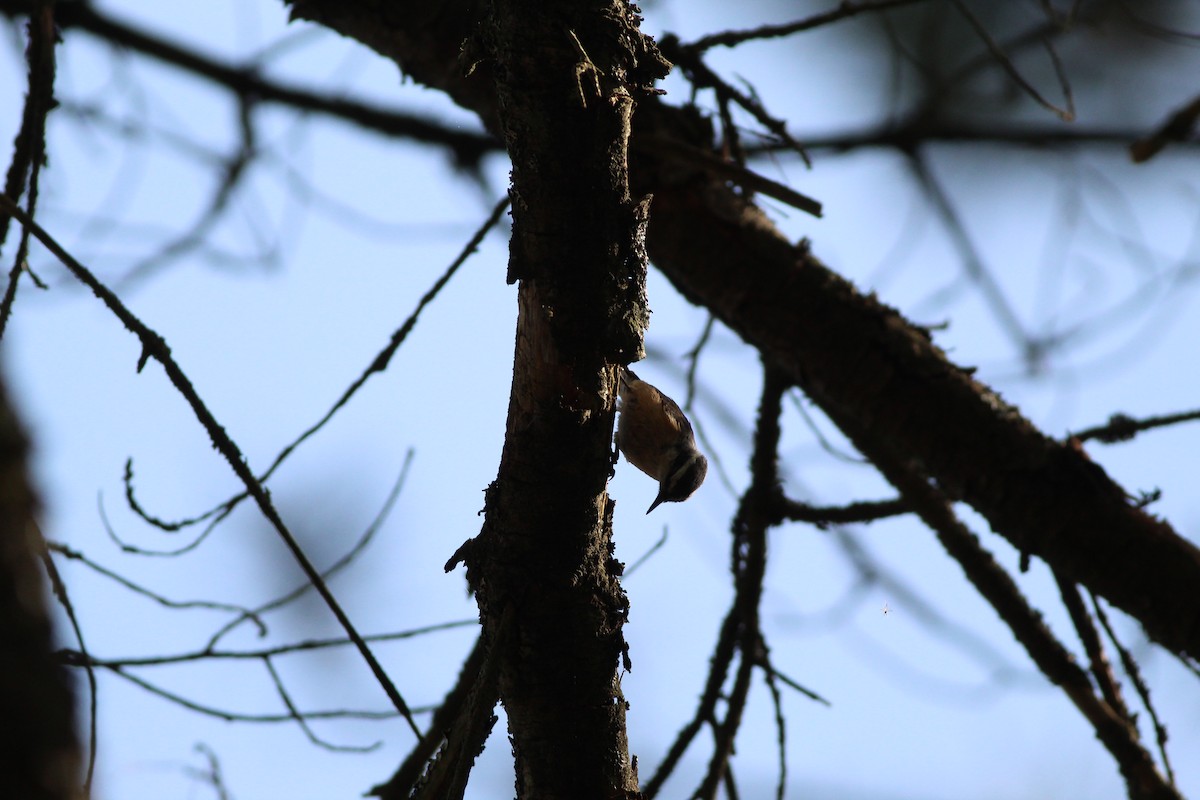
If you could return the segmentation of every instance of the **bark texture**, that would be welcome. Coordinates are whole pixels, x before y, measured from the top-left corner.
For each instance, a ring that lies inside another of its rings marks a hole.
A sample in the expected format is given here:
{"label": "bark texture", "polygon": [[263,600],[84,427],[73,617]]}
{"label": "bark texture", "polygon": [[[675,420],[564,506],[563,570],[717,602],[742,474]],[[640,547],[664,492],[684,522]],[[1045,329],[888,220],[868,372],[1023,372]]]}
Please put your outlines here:
{"label": "bark texture", "polygon": [[520,798],[624,798],[637,796],[637,774],[629,754],[618,671],[626,646],[621,632],[628,609],[611,543],[612,502],[604,491],[613,465],[611,448],[617,366],[640,357],[647,316],[644,291],[646,259],[642,237],[646,204],[630,197],[626,150],[636,93],[666,71],[637,29],[638,18],[621,2],[545,4],[534,0],[498,0],[468,40],[464,57],[488,62],[494,82],[500,128],[513,164],[511,195],[514,226],[508,280],[520,283],[513,383],[500,474],[488,491],[484,530],[460,552],[479,602],[486,642],[499,659],[499,694],[507,712]]}

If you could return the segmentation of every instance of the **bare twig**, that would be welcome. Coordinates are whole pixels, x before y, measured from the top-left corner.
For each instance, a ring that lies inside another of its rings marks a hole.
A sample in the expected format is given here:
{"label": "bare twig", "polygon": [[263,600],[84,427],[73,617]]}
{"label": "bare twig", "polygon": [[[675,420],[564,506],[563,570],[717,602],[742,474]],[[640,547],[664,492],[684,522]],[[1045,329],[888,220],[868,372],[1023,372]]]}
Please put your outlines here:
{"label": "bare twig", "polygon": [[266,626],[255,612],[238,605],[211,601],[183,601],[173,600],[149,589],[101,565],[82,553],[62,543],[47,541],[47,547],[50,552],[57,553],[67,559],[79,562],[95,572],[121,585],[135,593],[148,598],[167,608],[178,609],[197,609],[234,612],[252,620],[256,625],[261,636],[266,633]]}
{"label": "bare twig", "polygon": [[[770,132],[801,156],[807,166],[811,166],[811,162],[804,147],[789,134],[785,121],[770,114],[759,100],[735,88],[714,72],[704,63],[701,52],[685,49],[674,35],[667,35],[659,42],[663,55],[687,72],[693,84],[700,88],[713,88],[720,102],[733,102],[745,110]],[[804,202],[796,207],[820,217],[820,204],[800,195]]]}
{"label": "bare twig", "polygon": [[683,355],[688,362],[688,368],[686,374],[686,393],[683,407],[685,411],[691,412],[696,394],[696,379],[700,357],[711,337],[716,321],[714,315],[709,315],[704,327],[695,345]]}
{"label": "bare twig", "polygon": [[[84,797],[90,797],[97,756],[97,723],[98,691],[95,671],[92,665],[85,666],[89,695],[88,728],[88,758],[83,790]],[[80,648],[80,652],[90,660],[80,624],[66,589],[66,585],[54,564],[48,550],[42,552],[41,557],[54,594],[66,614]]]}
{"label": "bare twig", "polygon": [[1106,424],[1091,427],[1069,435],[1067,439],[1074,439],[1082,442],[1093,439],[1105,444],[1111,444],[1131,440],[1140,432],[1192,421],[1200,420],[1200,409],[1170,414],[1154,416],[1137,419],[1121,413],[1113,414]]}
{"label": "bare twig", "polygon": [[1135,729],[1102,699],[1096,697],[1085,673],[1075,662],[1069,651],[1055,638],[1038,612],[1030,606],[1012,578],[981,545],[976,537],[955,515],[947,498],[924,477],[887,453],[867,453],[892,484],[898,488],[924,522],[933,530],[948,553],[957,561],[978,592],[990,603],[1046,677],[1060,687],[1095,730],[1096,735],[1113,757],[1126,782],[1131,798],[1180,798],[1178,791],[1160,774],[1150,755],[1138,740]]}
{"label": "bare twig", "polygon": [[[294,718],[292,714],[260,714],[236,712],[209,706],[187,698],[148,681],[122,667],[110,666],[105,669],[148,692],[194,712],[231,722],[269,723],[273,724],[293,722]],[[322,719],[354,719],[383,720],[395,718],[399,712],[389,710],[381,711],[340,709],[327,711],[307,711],[297,712],[307,720]],[[414,713],[422,713],[429,710],[418,706]]]}
{"label": "bare twig", "polygon": [[784,37],[831,24],[864,13],[879,12],[893,8],[922,2],[926,0],[879,0],[860,2],[843,1],[834,9],[789,23],[778,25],[766,25],[751,29],[735,31],[725,31],[703,37],[691,43],[682,46],[686,49],[699,53],[717,46],[734,47],[750,41]]}
{"label": "bare twig", "polygon": [[[308,652],[353,645],[352,641],[346,638],[308,640],[252,650],[218,650],[206,648],[178,654],[112,658],[97,658],[86,653],[65,649],[57,653],[66,666],[113,668],[166,666],[189,662],[231,660],[258,660],[296,653]],[[367,635],[363,637],[367,642],[376,643],[402,640],[441,631],[476,625],[477,620],[461,620],[434,624],[392,633]]]}
{"label": "bare twig", "polygon": [[[26,210],[32,218],[37,205],[40,170],[45,163],[46,131],[46,117],[54,107],[53,87],[56,69],[54,48],[57,38],[55,23],[55,7],[53,2],[39,2],[30,17],[28,26],[29,40],[27,52],[28,84],[21,126],[14,143],[13,154],[5,180],[5,193],[15,199],[26,193]],[[26,261],[30,233],[23,228],[0,306],[0,339],[3,335],[10,316],[22,272],[29,271]],[[8,217],[0,220],[0,245],[7,239]],[[35,284],[41,284],[34,275]]]}
{"label": "bare twig", "polygon": [[864,501],[838,506],[814,506],[780,496],[774,504],[775,519],[809,523],[821,528],[834,525],[870,522],[910,513],[911,509],[905,501],[899,498],[885,501]]}
{"label": "bare twig", "polygon": [[223,156],[212,168],[219,179],[199,217],[184,231],[149,254],[135,262],[116,284],[118,290],[126,289],[150,275],[189,255],[206,244],[212,230],[221,222],[251,169],[261,154],[257,145],[257,133],[251,117],[257,97],[238,94],[239,140],[228,155]]}
{"label": "bare twig", "polygon": [[231,800],[230,794],[226,786],[220,763],[214,751],[203,743],[197,743],[194,749],[204,757],[207,765],[207,770],[189,769],[189,773],[212,787],[217,794],[218,800]]}
{"label": "bare twig", "polygon": [[[499,679],[501,659],[499,655],[505,648],[515,626],[515,608],[510,604],[505,607],[499,626],[491,632],[491,636],[483,635],[481,662],[473,681],[465,686],[466,692],[450,726],[444,730],[445,744],[428,768],[424,779],[412,795],[413,800],[462,800],[470,773],[476,759],[483,749],[497,718],[494,711],[500,697]],[[385,800],[396,796],[391,794]]]}
{"label": "bare twig", "polygon": [[713,176],[733,182],[747,191],[761,193],[818,218],[822,217],[822,205],[819,201],[776,181],[770,179],[732,161],[727,160],[707,151],[678,142],[661,141],[653,137],[640,137],[631,144],[635,150],[678,162],[701,170]]}
{"label": "bare twig", "polygon": [[778,680],[805,697],[828,707],[832,706],[831,702],[818,693],[802,685],[784,673],[780,672],[769,659],[763,656],[759,664],[768,675],[769,680]]}
{"label": "bare twig", "polygon": [[927,630],[945,641],[978,664],[980,668],[993,675],[1014,675],[1019,669],[984,636],[977,632],[973,626],[964,625],[947,616],[944,604],[927,599],[924,594],[873,555],[859,538],[842,526],[834,526],[832,533],[834,541],[852,569],[857,573],[859,586],[877,586],[906,610],[906,616],[920,621]]}
{"label": "bare twig", "polygon": [[[929,119],[919,114],[913,114],[898,121],[882,125],[834,132],[805,138],[806,148],[811,151],[841,153],[870,148],[891,148],[907,153],[924,144],[965,144],[988,143],[1023,148],[1035,148],[1055,150],[1073,150],[1088,147],[1102,150],[1106,147],[1124,148],[1144,134],[1144,130],[1130,127],[1096,127],[1081,128],[1042,124],[1034,122],[987,126],[954,120]],[[749,155],[777,154],[791,149],[777,142],[766,141],[746,148]],[[1179,145],[1194,149],[1200,142],[1189,141]]]}
{"label": "bare twig", "polygon": [[24,213],[16,203],[5,195],[0,195],[0,212],[12,215],[32,232],[36,238],[66,266],[76,278],[86,285],[141,342],[142,352],[137,365],[139,372],[152,357],[162,365],[170,381],[185,399],[208,434],[214,446],[223,456],[256,502],[264,516],[276,530],[343,629],[354,643],[373,674],[397,710],[406,720],[415,735],[420,739],[421,733],[405,701],[359,634],[283,521],[262,484],[255,478],[240,449],[208,409],[185,374],[171,355],[165,340],[142,322],[106,287],[51,236]]}
{"label": "bare twig", "polygon": [[1151,718],[1155,733],[1156,743],[1168,781],[1174,786],[1175,780],[1173,770],[1166,748],[1168,737],[1167,729],[1161,721],[1151,700],[1149,688],[1142,676],[1136,660],[1127,648],[1118,639],[1103,608],[1095,595],[1089,592],[1093,610],[1101,625],[1120,657],[1123,669],[1133,685],[1143,705]]}
{"label": "bare twig", "polygon": [[1050,59],[1059,83],[1060,90],[1067,105],[1066,112],[1069,116],[1064,120],[1073,121],[1076,115],[1073,90],[1064,66],[1050,38],[1046,38],[1043,42],[1047,54]]}
{"label": "bare twig", "polygon": [[389,800],[407,799],[425,771],[428,763],[445,741],[447,733],[454,725],[473,688],[477,685],[483,670],[485,658],[485,647],[482,635],[480,635],[462,665],[458,679],[435,711],[429,727],[430,735],[418,742],[389,780],[370,789],[366,794]]}
{"label": "bare twig", "polygon": [[[1021,75],[1004,49],[990,34],[982,23],[970,10],[962,0],[949,0],[968,22],[986,46],[994,59],[1005,71],[1015,83],[1040,105],[1056,114],[1064,121],[1069,122],[1075,119],[1073,99],[1068,89],[1066,93],[1067,108],[1061,108],[1048,100]],[[1059,72],[1060,83],[1067,83]],[[1057,59],[1052,53],[1052,58],[1057,65]]]}
{"label": "bare twig", "polygon": [[925,191],[927,197],[937,210],[944,223],[968,277],[979,287],[982,297],[1010,339],[1026,354],[1032,354],[1034,347],[1023,323],[1003,289],[983,260],[970,236],[962,219],[922,153],[918,150],[910,153],[910,162],[915,176]]}
{"label": "bare twig", "polygon": [[[414,328],[423,310],[434,300],[469,257],[476,251],[486,235],[499,221],[510,201],[506,196],[499,201],[448,267],[420,299],[414,310],[400,327],[392,334],[388,343],[323,416],[283,449],[257,480],[265,483],[283,462],[304,442],[324,427],[373,375],[384,371],[392,358]],[[132,509],[146,522],[162,529],[172,531],[207,520],[212,520],[206,531],[229,515],[238,504],[249,496],[249,492],[243,492],[198,516],[175,522],[167,522],[147,514],[137,502],[131,486],[132,467],[126,466],[126,495]]]}
{"label": "bare twig", "polygon": [[790,392],[789,396],[793,406],[800,415],[806,426],[813,435],[821,449],[836,459],[847,463],[864,465],[868,462],[860,456],[848,453],[835,446],[821,429],[807,408],[801,395],[796,392]]}
{"label": "bare twig", "polygon": [[653,545],[630,566],[625,569],[622,576],[626,579],[645,563],[659,550],[667,543],[669,529],[664,525],[662,536]]}
{"label": "bare twig", "polygon": [[1053,570],[1054,576],[1066,608],[1088,656],[1091,673],[1105,700],[1114,711],[1132,725],[1136,723],[1130,714],[1121,694],[1120,686],[1114,674],[1091,616],[1088,613],[1077,585],[1065,578],[1058,570]]}
{"label": "bare twig", "polygon": [[717,789],[723,782],[728,781],[731,772],[729,761],[733,754],[733,744],[740,726],[747,702],[751,680],[754,668],[754,660],[743,651],[732,688],[727,698],[727,709],[723,720],[718,724],[714,724],[714,749],[706,774],[693,795],[696,800],[715,800]]}
{"label": "bare twig", "polygon": [[764,666],[764,679],[771,696],[777,735],[779,770],[779,777],[776,794],[777,800],[784,800],[787,782],[786,719],[783,710],[782,695],[776,682],[776,672],[770,668],[770,655],[765,643],[760,641],[760,666]]}
{"label": "bare twig", "polygon": [[[327,582],[353,562],[358,555],[367,547],[388,517],[404,486],[414,457],[414,451],[410,448],[407,452],[400,472],[383,504],[374,518],[351,548],[329,567],[322,571],[321,578]],[[248,619],[258,619],[260,615],[278,609],[306,594],[312,585],[305,581],[288,592],[251,610],[246,610],[238,617],[220,628],[210,639],[207,647],[212,648],[226,635]]]}
{"label": "bare twig", "polygon": [[269,674],[278,694],[288,711],[289,717],[295,721],[313,744],[333,752],[347,752],[366,753],[377,749],[383,742],[377,741],[371,745],[363,746],[337,745],[323,740],[312,730],[304,713],[298,710],[285,687],[284,683],[271,658],[267,657],[262,660]]}

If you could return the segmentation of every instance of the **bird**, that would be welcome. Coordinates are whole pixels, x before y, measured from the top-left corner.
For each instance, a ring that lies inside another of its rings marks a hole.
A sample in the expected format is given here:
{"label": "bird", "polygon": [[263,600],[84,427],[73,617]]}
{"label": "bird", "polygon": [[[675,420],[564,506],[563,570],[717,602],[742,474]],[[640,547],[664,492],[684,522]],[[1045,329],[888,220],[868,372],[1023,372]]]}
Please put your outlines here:
{"label": "bird", "polygon": [[707,458],[697,449],[691,424],[677,404],[654,386],[643,381],[628,367],[622,367],[618,395],[620,412],[615,443],[627,460],[644,473],[659,481],[659,492],[646,513],[650,513],[663,502],[681,502],[689,498],[702,484],[707,474]]}

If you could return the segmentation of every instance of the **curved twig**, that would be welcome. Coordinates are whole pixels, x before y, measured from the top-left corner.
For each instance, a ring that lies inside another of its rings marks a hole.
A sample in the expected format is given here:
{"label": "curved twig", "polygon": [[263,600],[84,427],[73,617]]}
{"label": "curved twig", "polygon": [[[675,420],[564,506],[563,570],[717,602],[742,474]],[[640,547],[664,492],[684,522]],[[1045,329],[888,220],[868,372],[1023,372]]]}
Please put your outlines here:
{"label": "curved twig", "polygon": [[256,502],[265,518],[270,522],[351,640],[398,712],[405,718],[413,732],[419,739],[422,735],[406,703],[292,534],[283,521],[263,485],[256,479],[240,449],[214,417],[172,355],[166,341],[131,312],[116,296],[42,228],[25,214],[16,203],[5,195],[0,195],[0,212],[10,214],[30,230],[39,241],[63,263],[74,276],[90,289],[141,342],[142,350],[137,366],[139,372],[152,357],[162,365],[170,381],[185,399],[208,434],[214,446],[226,460]]}

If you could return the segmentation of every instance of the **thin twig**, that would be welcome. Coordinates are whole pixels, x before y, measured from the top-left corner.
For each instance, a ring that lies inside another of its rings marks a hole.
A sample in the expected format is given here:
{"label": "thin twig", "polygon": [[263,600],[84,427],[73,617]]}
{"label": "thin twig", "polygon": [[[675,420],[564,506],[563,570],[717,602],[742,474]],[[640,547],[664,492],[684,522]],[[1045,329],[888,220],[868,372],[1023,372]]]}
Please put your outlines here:
{"label": "thin twig", "polygon": [[285,687],[284,683],[271,658],[267,657],[262,659],[280,698],[289,712],[289,716],[296,722],[307,737],[315,745],[333,752],[347,752],[364,753],[374,751],[382,745],[381,740],[367,746],[337,745],[320,738],[311,728],[305,715],[298,710]]}
{"label": "thin twig", "polygon": [[32,231],[36,238],[66,266],[76,278],[86,285],[141,342],[142,352],[137,365],[139,372],[152,357],[162,365],[170,381],[185,399],[208,434],[214,446],[222,455],[253,497],[264,516],[276,530],[343,629],[355,644],[362,657],[398,712],[405,718],[414,734],[420,739],[421,733],[405,701],[359,634],[283,521],[262,484],[256,479],[240,449],[211,413],[171,354],[166,341],[131,312],[117,297],[6,195],[0,195],[0,212],[10,214]]}
{"label": "thin twig", "polygon": [[[254,660],[353,645],[352,641],[346,638],[310,640],[251,650],[215,650],[206,648],[185,653],[136,657],[98,658],[86,653],[63,648],[57,654],[66,666],[113,668],[166,666],[190,662],[232,660]],[[387,642],[413,638],[435,632],[477,625],[477,620],[461,620],[428,625],[403,631],[363,636],[364,640],[370,643]]]}
{"label": "thin twig", "polygon": [[[202,704],[165,689],[132,673],[121,667],[105,667],[114,674],[138,686],[144,690],[196,713],[221,719],[228,722],[244,722],[277,724],[291,722],[295,720],[292,714],[254,714],[229,711]],[[320,719],[352,719],[385,720],[392,719],[399,715],[397,711],[343,710],[311,711],[298,712],[307,720]],[[429,709],[418,706],[414,713],[426,713]]]}
{"label": "thin twig", "polygon": [[429,761],[442,746],[448,733],[454,726],[474,687],[478,685],[484,666],[486,650],[482,633],[477,638],[471,651],[464,660],[456,683],[448,692],[433,714],[429,729],[431,734],[415,744],[412,750],[389,780],[370,789],[366,794],[389,800],[407,799],[423,774]]}
{"label": "thin twig", "polygon": [[[98,691],[95,671],[92,665],[85,666],[89,694],[88,731],[88,756],[83,791],[84,797],[90,797],[97,756],[97,723]],[[80,624],[70,599],[64,582],[47,550],[41,553],[41,559],[51,584],[52,590],[66,614],[80,648],[80,652],[90,660]]]}
{"label": "thin twig", "polygon": [[[988,32],[986,28],[962,0],[950,0],[972,27],[988,49],[995,61],[1002,67],[1012,80],[1040,105],[1056,114],[1063,121],[1070,122],[1075,119],[1072,96],[1067,92],[1068,108],[1063,109],[1043,97],[1020,73],[1002,47]],[[1060,78],[1065,84],[1065,79],[1060,74]]]}
{"label": "thin twig", "polygon": [[[1087,147],[1103,151],[1106,147],[1125,148],[1144,134],[1144,130],[1132,127],[1099,127],[1079,128],[1034,122],[1015,123],[1001,127],[959,121],[933,120],[916,112],[888,124],[837,131],[805,138],[807,150],[841,154],[863,149],[886,148],[908,153],[925,144],[993,144],[1021,148],[1035,148],[1053,151],[1072,151]],[[766,141],[746,148],[750,157],[783,152],[791,149],[778,142]],[[1194,152],[1200,142],[1189,140],[1178,144]]]}
{"label": "thin twig", "polygon": [[99,564],[80,552],[58,542],[48,541],[46,546],[50,552],[57,553],[67,559],[79,562],[95,572],[123,586],[136,594],[143,596],[167,608],[176,609],[197,609],[234,612],[252,620],[258,628],[260,636],[266,634],[266,626],[255,612],[238,605],[212,601],[181,601],[173,600],[155,592]]}
{"label": "thin twig", "polygon": [[1031,351],[1031,338],[1017,313],[1002,287],[983,260],[964,223],[943,187],[930,167],[924,154],[919,149],[910,152],[910,161],[914,174],[929,200],[937,210],[945,225],[953,245],[958,252],[967,276],[979,287],[983,298],[1010,339],[1026,354]]}
{"label": "thin twig", "polygon": [[867,463],[864,458],[843,451],[835,446],[817,424],[812,415],[806,407],[802,398],[798,392],[790,392],[788,397],[810,431],[816,439],[818,444],[822,450],[838,460],[848,463],[861,465]]}
{"label": "thin twig", "polygon": [[730,765],[724,772],[722,781],[728,800],[740,800],[740,795],[732,766]]}
{"label": "thin twig", "polygon": [[214,751],[203,743],[197,743],[194,749],[204,757],[207,763],[207,772],[195,769],[189,769],[192,775],[201,779],[212,787],[217,794],[218,800],[231,800],[220,766],[220,763]]}
{"label": "thin twig", "polygon": [[733,754],[733,744],[740,725],[747,701],[754,666],[752,661],[743,654],[736,673],[733,686],[727,699],[728,708],[723,721],[714,724],[714,752],[710,759],[707,772],[692,796],[693,800],[716,800],[718,786],[724,784],[727,792],[731,791],[732,775],[730,760]]}
{"label": "thin twig", "polygon": [[696,379],[700,357],[709,341],[715,326],[716,318],[710,313],[704,327],[695,345],[683,355],[688,362],[688,367],[686,373],[686,388],[685,399],[683,407],[685,411],[691,412],[696,394]]}
{"label": "thin twig", "polygon": [[769,659],[763,657],[759,664],[769,675],[770,680],[777,679],[795,691],[812,700],[828,707],[833,706],[830,701],[818,693],[804,686],[777,669]]}
{"label": "thin twig", "polygon": [[627,578],[645,563],[658,551],[667,543],[669,528],[664,525],[662,535],[651,547],[630,566],[623,571],[623,578]]}
{"label": "thin twig", "polygon": [[945,604],[927,599],[924,594],[895,572],[892,567],[876,558],[867,548],[861,539],[842,526],[834,526],[832,533],[834,542],[851,567],[857,574],[857,585],[861,587],[877,586],[906,610],[906,616],[920,621],[925,628],[979,664],[980,668],[993,675],[1013,675],[1019,672],[1018,667],[988,639],[976,631],[974,627],[964,625],[947,616]]}
{"label": "thin twig", "polygon": [[766,25],[751,29],[722,32],[705,36],[691,43],[682,46],[686,49],[700,53],[717,46],[734,47],[746,42],[774,38],[781,38],[827,25],[864,13],[877,12],[900,6],[911,5],[926,0],[876,0],[872,2],[854,2],[843,0],[835,9],[792,22],[779,25]]}
{"label": "thin twig", "polygon": [[[40,175],[45,159],[47,114],[55,107],[53,90],[56,71],[55,46],[57,40],[54,3],[42,2],[31,15],[28,23],[29,41],[27,50],[28,84],[20,129],[14,142],[12,159],[6,176],[5,193],[14,199],[26,194],[26,210],[31,218],[36,211]],[[21,273],[28,272],[39,286],[45,287],[28,268],[26,261],[29,239],[29,230],[23,228],[0,306],[0,338],[2,338],[13,307]],[[7,239],[8,222],[7,218],[0,220],[0,245]]]}
{"label": "thin twig", "polygon": [[[383,372],[396,352],[414,328],[422,312],[440,293],[459,269],[478,248],[486,235],[499,221],[510,202],[506,196],[495,205],[487,218],[477,229],[453,261],[418,302],[414,310],[400,327],[392,334],[388,343],[323,416],[283,449],[259,478],[259,482],[266,482],[283,462],[305,441],[326,425],[333,417],[374,374]],[[146,514],[134,499],[131,485],[132,469],[130,465],[127,469],[126,494],[132,509],[148,523],[165,530],[176,530],[217,516],[214,523],[227,516],[249,493],[243,492],[198,516],[175,522],[166,522]]]}
{"label": "thin twig", "polygon": [[229,154],[223,157],[210,170],[220,178],[204,208],[196,219],[188,228],[130,266],[128,271],[115,283],[117,290],[125,290],[148,277],[153,271],[160,271],[174,262],[181,260],[206,244],[212,231],[225,216],[245,179],[251,174],[251,169],[262,154],[257,145],[257,132],[252,119],[252,112],[256,98],[248,95],[237,95],[240,139]]}
{"label": "thin twig", "polygon": [[[407,452],[399,474],[384,502],[374,518],[351,548],[329,567],[322,571],[321,578],[328,583],[330,579],[351,564],[360,553],[362,553],[389,516],[406,482],[408,473],[414,458],[414,450],[410,448]],[[226,635],[248,619],[257,619],[261,615],[285,606],[307,593],[312,585],[305,581],[288,592],[251,610],[244,611],[242,615],[223,626],[210,638],[207,647],[212,648]]]}
{"label": "thin twig", "polygon": [[1059,82],[1059,86],[1067,105],[1066,110],[1067,117],[1065,121],[1073,121],[1076,116],[1074,94],[1064,66],[1051,39],[1047,38],[1043,43]]}
{"label": "thin twig", "polygon": [[908,503],[900,498],[883,501],[863,501],[837,506],[815,506],[780,496],[777,500],[774,509],[776,519],[808,523],[820,528],[843,524],[866,523],[911,513]]}
{"label": "thin twig", "polygon": [[[715,91],[719,102],[725,103],[732,101],[745,110],[769,131],[798,154],[807,166],[811,167],[811,162],[805,148],[791,136],[787,129],[786,121],[772,116],[758,99],[735,88],[708,67],[704,62],[701,53],[685,49],[673,35],[666,35],[659,43],[662,54],[685,71],[695,87],[711,88]],[[803,203],[794,206],[820,217],[820,204],[797,193]],[[730,169],[740,165],[730,164]],[[746,186],[750,189],[755,191],[755,187]]]}
{"label": "thin twig", "polygon": [[747,191],[766,195],[817,218],[822,217],[823,209],[821,202],[785,185],[700,148],[673,141],[660,140],[652,136],[642,136],[631,142],[634,150],[670,160],[696,168],[714,177],[733,182]]}
{"label": "thin twig", "polygon": [[1159,772],[1151,756],[1137,739],[1136,730],[1093,692],[1086,673],[1078,666],[1070,653],[1048,628],[1040,613],[1031,607],[1012,578],[956,516],[948,499],[926,478],[886,452],[865,453],[910,503],[917,514],[935,533],[949,555],[957,561],[975,588],[992,606],[1045,676],[1060,687],[1093,728],[1097,736],[1115,760],[1133,797],[1181,798],[1178,792]]}
{"label": "thin twig", "polygon": [[1081,442],[1093,439],[1105,444],[1110,444],[1132,440],[1138,433],[1160,427],[1164,427],[1192,421],[1200,420],[1200,409],[1137,419],[1121,413],[1113,414],[1106,424],[1092,427],[1069,435],[1067,439],[1075,439]]}
{"label": "thin twig", "polygon": [[1088,613],[1077,585],[1066,578],[1057,570],[1052,570],[1066,608],[1088,656],[1092,675],[1106,701],[1113,710],[1132,725],[1134,721],[1121,695],[1120,686],[1113,672],[1092,618]]}
{"label": "thin twig", "polygon": [[512,603],[505,605],[500,622],[487,638],[481,636],[482,648],[481,662],[473,681],[466,686],[466,694],[449,728],[444,731],[446,742],[427,770],[425,782],[412,794],[412,800],[462,800],[474,761],[482,751],[497,719],[494,710],[500,699],[499,677],[501,666],[501,655],[508,646],[516,624],[516,609]]}
{"label": "thin twig", "polygon": [[760,666],[764,667],[764,679],[771,696],[777,735],[779,770],[779,776],[776,795],[777,800],[784,800],[787,782],[786,721],[783,709],[782,695],[776,681],[776,672],[770,668],[770,656],[765,642],[760,642]]}
{"label": "thin twig", "polygon": [[1174,787],[1175,778],[1166,747],[1168,732],[1158,715],[1155,707],[1151,700],[1149,688],[1142,676],[1136,660],[1129,651],[1118,639],[1103,609],[1095,595],[1089,592],[1093,609],[1101,625],[1120,657],[1124,671],[1129,678],[1151,719],[1155,733],[1157,747],[1169,782]]}

